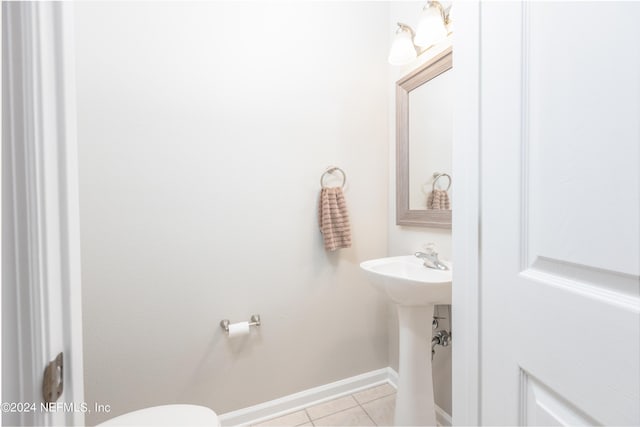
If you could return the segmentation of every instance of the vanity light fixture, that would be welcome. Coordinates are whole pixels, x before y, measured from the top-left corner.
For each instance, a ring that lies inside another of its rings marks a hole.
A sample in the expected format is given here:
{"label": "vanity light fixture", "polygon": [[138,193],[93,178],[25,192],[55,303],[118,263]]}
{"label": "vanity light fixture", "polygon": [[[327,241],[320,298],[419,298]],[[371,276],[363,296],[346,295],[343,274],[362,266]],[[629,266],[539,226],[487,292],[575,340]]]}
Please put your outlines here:
{"label": "vanity light fixture", "polygon": [[415,34],[411,27],[405,24],[398,22],[398,29],[397,27],[395,38],[392,44],[388,58],[388,62],[393,65],[402,65],[407,64],[416,59],[418,51],[413,41]]}
{"label": "vanity light fixture", "polygon": [[446,38],[447,34],[448,16],[440,2],[436,1],[429,1],[423,8],[418,24],[414,41],[417,46],[426,47],[433,45]]}
{"label": "vanity light fixture", "polygon": [[445,39],[450,32],[450,7],[447,11],[438,0],[428,1],[421,13],[416,33],[409,25],[398,22],[398,28],[389,53],[388,62],[393,65],[404,65],[413,61],[420,54],[433,45]]}

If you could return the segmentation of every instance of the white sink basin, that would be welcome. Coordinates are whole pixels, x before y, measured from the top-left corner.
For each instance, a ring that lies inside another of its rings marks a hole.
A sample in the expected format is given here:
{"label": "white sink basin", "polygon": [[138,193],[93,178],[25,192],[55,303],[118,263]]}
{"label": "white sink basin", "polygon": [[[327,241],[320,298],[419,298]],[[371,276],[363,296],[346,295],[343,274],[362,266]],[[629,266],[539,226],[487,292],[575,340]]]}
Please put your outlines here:
{"label": "white sink basin", "polygon": [[360,264],[361,268],[365,271],[369,280],[376,288],[384,293],[396,304],[413,306],[418,305],[441,304],[451,304],[451,285],[452,275],[450,263],[443,261],[450,269],[444,271],[428,268],[423,265],[423,261],[413,256],[398,256],[377,259],[366,261]]}
{"label": "white sink basin", "polygon": [[399,380],[394,419],[394,426],[436,426],[431,360],[431,326],[434,304],[451,304],[451,292],[452,272],[450,263],[443,261],[450,269],[444,271],[424,267],[423,261],[413,256],[397,256],[366,261],[360,264],[371,283],[397,305],[399,324]]}

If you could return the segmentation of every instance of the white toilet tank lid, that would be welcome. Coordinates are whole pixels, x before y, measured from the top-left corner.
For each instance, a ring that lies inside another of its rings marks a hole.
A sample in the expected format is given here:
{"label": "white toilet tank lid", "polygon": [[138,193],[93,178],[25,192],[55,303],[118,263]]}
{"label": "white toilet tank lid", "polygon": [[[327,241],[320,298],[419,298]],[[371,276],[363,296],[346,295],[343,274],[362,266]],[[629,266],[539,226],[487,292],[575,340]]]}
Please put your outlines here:
{"label": "white toilet tank lid", "polygon": [[124,414],[101,423],[99,426],[213,426],[218,427],[220,424],[216,413],[212,410],[203,406],[180,404],[174,405],[164,405],[147,408]]}

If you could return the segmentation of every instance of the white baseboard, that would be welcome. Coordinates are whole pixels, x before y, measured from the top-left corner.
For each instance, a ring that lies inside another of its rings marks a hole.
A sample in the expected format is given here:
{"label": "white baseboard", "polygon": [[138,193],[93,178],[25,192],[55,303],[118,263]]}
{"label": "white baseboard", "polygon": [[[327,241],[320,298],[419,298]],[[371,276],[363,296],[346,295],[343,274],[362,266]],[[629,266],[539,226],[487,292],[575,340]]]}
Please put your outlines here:
{"label": "white baseboard", "polygon": [[388,381],[393,387],[397,389],[399,377],[398,373],[393,368],[389,367],[387,368],[388,372]]}
{"label": "white baseboard", "polygon": [[[398,375],[396,371],[388,367],[309,389],[273,400],[238,410],[219,415],[222,426],[236,426],[253,424],[299,410],[309,406],[350,394],[381,384],[388,383],[397,388]],[[451,426],[451,416],[436,405],[436,417],[439,425],[445,427]]]}
{"label": "white baseboard", "polygon": [[273,400],[220,415],[219,420],[223,426],[231,426],[252,424],[302,409],[309,406],[359,391],[374,386],[388,382],[389,368],[384,368],[309,389]]}
{"label": "white baseboard", "polygon": [[446,427],[451,427],[452,425],[452,418],[450,414],[449,414],[441,408],[436,404],[435,406],[436,418],[436,422],[437,422],[439,426]]}

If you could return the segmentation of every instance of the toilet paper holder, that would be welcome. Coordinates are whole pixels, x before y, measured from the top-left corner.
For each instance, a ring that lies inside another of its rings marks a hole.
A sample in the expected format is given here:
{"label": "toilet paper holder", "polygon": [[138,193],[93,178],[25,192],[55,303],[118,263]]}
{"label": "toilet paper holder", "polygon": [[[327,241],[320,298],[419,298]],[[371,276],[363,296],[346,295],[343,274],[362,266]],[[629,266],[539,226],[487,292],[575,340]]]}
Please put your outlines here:
{"label": "toilet paper holder", "polygon": [[[249,326],[260,326],[261,322],[260,315],[255,314],[250,317]],[[220,321],[220,325],[223,330],[228,333],[229,332],[229,328],[230,322],[228,319],[224,319]]]}

